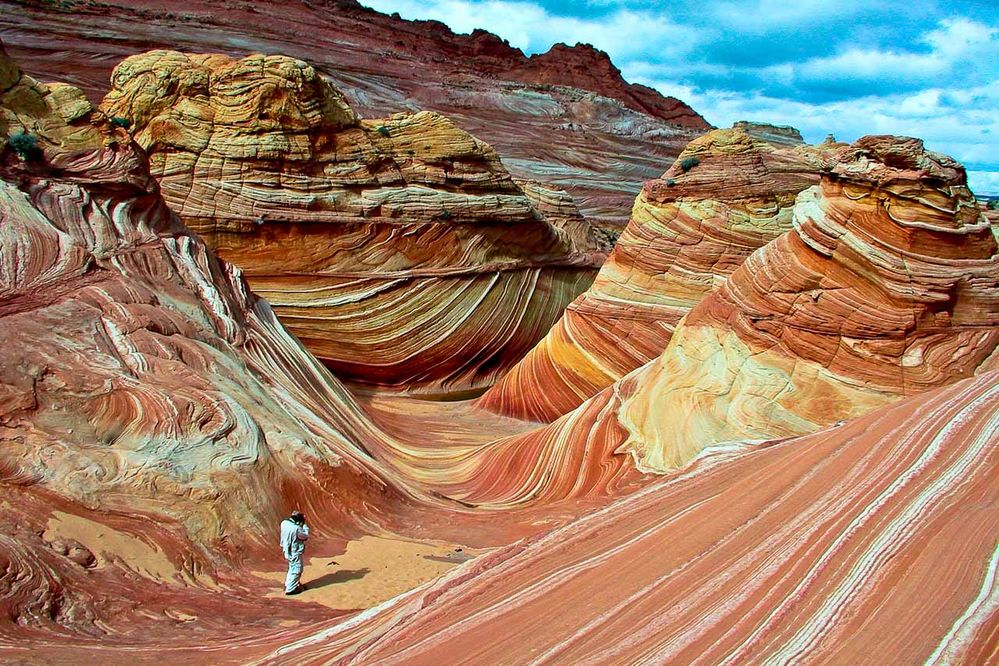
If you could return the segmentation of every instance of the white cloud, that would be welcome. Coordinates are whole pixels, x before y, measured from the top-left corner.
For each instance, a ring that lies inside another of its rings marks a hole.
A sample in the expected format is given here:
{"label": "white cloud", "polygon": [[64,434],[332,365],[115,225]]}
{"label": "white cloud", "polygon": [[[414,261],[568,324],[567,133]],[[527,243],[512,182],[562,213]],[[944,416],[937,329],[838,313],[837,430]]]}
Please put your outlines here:
{"label": "white cloud", "polygon": [[968,176],[969,184],[973,192],[993,196],[999,196],[999,172],[993,171],[972,171],[968,170]]}
{"label": "white cloud", "polygon": [[[968,166],[972,187],[983,193],[996,193],[999,176],[999,28],[959,16],[942,17],[920,31],[918,24],[902,39],[888,23],[878,39],[869,4],[863,0],[797,0],[755,0],[751,2],[704,0],[651,10],[629,0],[586,0],[572,17],[547,10],[536,0],[365,0],[365,4],[384,12],[399,12],[404,18],[441,20],[458,33],[485,27],[528,53],[546,52],[554,42],[589,43],[608,52],[629,81],[643,83],[687,102],[712,123],[722,127],[743,119],[796,126],[809,141],[820,141],[829,132],[848,142],[867,134],[895,134],[921,137],[931,149],[950,154]],[[822,56],[732,66],[712,61],[711,54],[730,54],[740,35],[773,35],[775,40],[800,39],[811,30],[826,48]],[[843,25],[860,25],[865,39],[852,39],[840,33]],[[586,5],[604,7],[602,16],[587,16]],[[889,11],[878,20],[895,20]],[[837,19],[839,28],[828,26]]]}
{"label": "white cloud", "polygon": [[952,59],[957,59],[972,55],[980,55],[979,50],[992,44],[999,35],[999,28],[997,28],[959,17],[942,19],[937,29],[927,32],[922,41],[929,45],[934,52]]}
{"label": "white cloud", "polygon": [[809,60],[802,63],[795,68],[798,76],[808,79],[845,80],[880,78],[895,80],[926,80],[935,78],[949,71],[951,63],[935,54],[902,53],[874,50],[851,49],[834,56]]}
{"label": "white cloud", "polygon": [[847,17],[855,15],[865,9],[865,0],[795,0],[790,2],[786,0],[732,0],[713,4],[705,3],[705,9],[715,21],[740,31],[758,33],[768,32],[774,29],[810,23],[828,22],[832,17]]}
{"label": "white cloud", "polygon": [[[930,86],[948,79],[974,81],[977,77],[995,75],[995,66],[999,58],[999,29],[963,18],[949,18],[940,21],[935,29],[925,32],[918,41],[930,49],[908,48],[862,48],[850,45],[833,55],[809,59],[798,63],[789,63],[792,71],[790,81],[786,71],[780,73],[783,82],[803,87],[834,83],[858,85],[882,84],[887,92]],[[761,71],[762,76],[770,75],[769,68]]]}

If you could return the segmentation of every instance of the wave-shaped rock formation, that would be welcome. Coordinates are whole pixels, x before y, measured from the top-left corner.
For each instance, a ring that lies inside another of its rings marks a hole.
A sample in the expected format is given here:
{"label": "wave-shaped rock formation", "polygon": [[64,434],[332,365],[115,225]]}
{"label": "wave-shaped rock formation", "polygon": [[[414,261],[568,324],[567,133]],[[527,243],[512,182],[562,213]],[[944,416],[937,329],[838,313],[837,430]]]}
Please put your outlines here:
{"label": "wave-shaped rock formation", "polygon": [[539,345],[479,401],[479,405],[502,414],[540,421],[551,421],[663,352],[678,321],[707,294],[721,284],[752,252],[791,229],[791,215],[797,193],[818,182],[820,172],[831,164],[831,148],[805,145],[795,130],[740,122],[733,129],[715,130],[691,142],[661,178],[647,182],[634,204],[631,220],[590,289],[573,302]]}
{"label": "wave-shaped rock formation", "polygon": [[993,659],[995,648],[999,522],[995,521],[999,468],[999,374],[992,372],[889,406],[851,423],[798,439],[712,451],[686,470],[538,538],[489,553],[353,622],[322,627],[301,638],[291,636],[257,662],[314,662],[404,664],[525,662],[582,663],[983,663]]}
{"label": "wave-shaped rock formation", "polygon": [[351,0],[236,3],[225,0],[191,0],[179,10],[156,0],[102,3],[78,1],[0,0],[0,29],[11,52],[30,73],[80,86],[96,101],[105,94],[111,70],[122,58],[154,49],[171,49],[195,53],[221,51],[238,58],[250,53],[284,54],[310,62],[347,94],[356,110],[368,118],[404,111],[434,110],[454,119],[459,126],[495,146],[517,178],[540,179],[568,191],[588,217],[623,226],[629,205],[644,180],[657,176],[663,163],[710,126],[686,104],[642,86],[626,83],[606,54],[586,45],[556,45],[547,53],[528,57],[491,33],[479,29],[469,35],[455,34],[441,22],[408,21],[378,13]]}
{"label": "wave-shaped rock formation", "polygon": [[921,140],[871,135],[842,150],[821,183],[800,193],[793,213],[794,229],[754,253],[716,290],[694,307],[674,334],[662,356],[650,364],[620,414],[640,465],[661,470],[682,464],[706,446],[723,441],[791,436],[863,414],[877,406],[970,376],[986,363],[999,345],[999,248],[967,185],[964,169],[949,157],[925,150]]}
{"label": "wave-shaped rock formation", "polygon": [[148,151],[152,173],[170,207],[224,259],[241,267],[254,291],[267,299],[289,329],[342,378],[442,394],[489,386],[539,340],[569,302],[587,287],[606,249],[576,210],[550,188],[530,187],[536,201],[555,218],[551,225],[512,180],[493,150],[436,113],[399,114],[379,120],[359,120],[339,91],[304,62],[280,56],[251,56],[240,61],[219,55],[191,56],[175,52],[154,52],[126,59],[114,71],[111,90],[101,106],[108,115],[130,121],[136,141]]}
{"label": "wave-shaped rock formation", "polygon": [[[678,324],[663,354],[544,427],[481,410],[468,401],[427,401],[389,391],[366,390],[357,399],[280,324],[270,307],[165,204],[141,146],[71,85],[42,85],[23,75],[0,49],[0,364],[0,648],[3,661],[98,663],[491,663],[499,661],[738,663],[758,661],[986,662],[996,653],[999,426],[999,257],[993,231],[966,187],[962,167],[911,139],[870,136],[840,150],[818,184],[798,195],[790,230],[754,252]],[[448,170],[433,160],[404,161],[399,152],[427,150],[406,138],[410,124],[446,136],[470,156],[480,144],[431,113],[364,123],[303,63],[282,58],[181,57],[188,62],[168,103],[140,71],[133,97],[149,94],[133,127],[150,148],[158,176],[169,182],[167,145],[237,179],[204,183],[222,215],[190,216],[219,247],[263,228],[293,254],[269,205],[326,215],[328,175],[302,171],[295,158],[349,147],[357,161],[326,160],[365,180],[373,169],[388,180],[337,192],[336,200],[360,210],[377,199],[379,224],[388,225],[425,198],[389,195],[404,169],[417,169],[425,182]],[[352,571],[335,562],[349,537],[385,531],[423,539],[462,539],[475,557],[453,550],[455,569],[367,610],[319,607],[302,597],[393,573],[402,560],[432,560],[438,576],[441,556],[390,557]],[[312,517],[310,590],[286,599],[278,589],[277,519],[297,505]],[[527,184],[513,197],[546,212],[532,228],[564,252],[597,243],[558,191]],[[469,181],[494,177],[480,156],[457,161],[462,187],[425,187],[429,200],[475,199]],[[364,270],[422,260],[405,252],[368,255],[343,251]],[[261,164],[277,153],[290,164],[284,183]],[[213,82],[247,90],[237,97],[211,95]],[[197,147],[207,115],[215,126],[203,149]],[[328,260],[322,244],[298,262]],[[473,350],[457,346],[454,355],[478,363]],[[643,472],[684,466],[657,480]],[[489,243],[468,243],[463,250],[489,253]],[[277,261],[258,236],[259,257]]]}
{"label": "wave-shaped rock formation", "polygon": [[[49,631],[48,636],[139,635],[150,626],[172,626],[235,565],[251,555],[274,555],[273,522],[295,505],[316,509],[314,520],[330,538],[391,521],[392,511],[376,518],[371,507],[402,507],[415,497],[357,443],[377,436],[347,390],[281,326],[268,305],[250,293],[236,268],[218,261],[166,206],[146,168],[145,157],[125,132],[92,107],[80,90],[62,84],[45,86],[23,75],[0,48],[0,345],[5,351],[0,364],[0,561],[0,633]],[[260,618],[259,611],[234,598],[233,617]],[[149,611],[135,618],[126,610],[141,605]],[[218,616],[207,625],[224,628],[226,620]]]}

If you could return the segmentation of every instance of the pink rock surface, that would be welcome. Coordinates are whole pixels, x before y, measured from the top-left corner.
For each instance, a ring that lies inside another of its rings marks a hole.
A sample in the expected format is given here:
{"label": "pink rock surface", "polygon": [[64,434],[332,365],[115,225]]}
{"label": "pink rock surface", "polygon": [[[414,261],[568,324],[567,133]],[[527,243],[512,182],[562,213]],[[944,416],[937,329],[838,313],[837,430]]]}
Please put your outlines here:
{"label": "pink rock surface", "polygon": [[[376,516],[371,506],[402,508],[422,497],[367,454],[361,441],[379,436],[346,389],[282,327],[267,304],[249,292],[237,269],[218,260],[168,209],[148,173],[144,153],[74,88],[41,84],[21,74],[0,47],[0,344],[5,351],[0,364],[0,559],[4,576],[0,591],[0,635],[68,640],[73,637],[114,635],[124,639],[177,625],[170,613],[199,615],[198,605],[221,600],[214,588],[245,560],[274,559],[274,522],[296,505],[313,514],[313,522],[330,545],[372,524],[392,524],[392,515]],[[261,614],[245,593],[232,595],[233,618],[260,626]],[[17,137],[26,130],[38,150],[16,155]],[[129,611],[142,603],[150,608],[148,615],[130,619]],[[203,626],[223,630],[226,622],[215,614]]]}
{"label": "pink rock surface", "polygon": [[[999,523],[994,519],[999,469],[999,373],[988,373],[882,408],[861,419],[805,437],[710,451],[691,466],[550,533],[497,549],[360,617],[206,646],[163,648],[157,658],[213,658],[223,663],[472,664],[550,659],[561,662],[753,663],[781,658],[842,663],[987,663],[995,652]],[[54,654],[103,659],[116,655],[110,646],[80,645]]]}

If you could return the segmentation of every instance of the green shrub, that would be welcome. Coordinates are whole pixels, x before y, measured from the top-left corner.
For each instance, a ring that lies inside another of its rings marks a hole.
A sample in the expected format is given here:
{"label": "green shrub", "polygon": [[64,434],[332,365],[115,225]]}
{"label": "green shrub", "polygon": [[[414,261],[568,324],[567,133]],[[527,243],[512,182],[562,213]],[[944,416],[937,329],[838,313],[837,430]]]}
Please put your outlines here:
{"label": "green shrub", "polygon": [[441,219],[446,220],[451,219],[453,215],[452,214],[450,210],[446,209],[444,209],[440,215]]}
{"label": "green shrub", "polygon": [[109,120],[112,126],[119,127],[128,130],[132,124],[130,120],[126,118],[120,117],[113,117]]}
{"label": "green shrub", "polygon": [[665,181],[667,187],[672,187],[676,185],[676,181],[674,179],[670,178]]}
{"label": "green shrub", "polygon": [[13,135],[8,137],[8,142],[11,148],[22,160],[26,162],[38,160],[42,157],[42,150],[38,147],[36,138],[31,134],[22,131],[20,134]]}
{"label": "green shrub", "polygon": [[386,126],[382,125],[377,127],[376,131],[384,137],[391,137],[390,130]]}
{"label": "green shrub", "polygon": [[691,156],[683,159],[680,163],[680,167],[683,172],[687,172],[691,169],[699,164],[700,162],[699,158],[695,156]]}

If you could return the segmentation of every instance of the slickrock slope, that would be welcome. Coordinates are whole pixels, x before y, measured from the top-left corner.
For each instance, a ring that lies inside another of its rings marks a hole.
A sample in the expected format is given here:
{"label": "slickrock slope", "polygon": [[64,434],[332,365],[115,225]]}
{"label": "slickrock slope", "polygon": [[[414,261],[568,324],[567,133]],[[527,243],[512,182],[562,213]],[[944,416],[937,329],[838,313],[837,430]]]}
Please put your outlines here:
{"label": "slickrock slope", "polygon": [[881,409],[857,421],[798,439],[711,451],[686,470],[546,535],[484,556],[354,622],[327,626],[298,641],[291,637],[257,663],[479,664],[500,662],[729,664],[771,662],[874,663],[986,663],[994,660],[999,619],[996,612],[999,527],[995,512],[999,497],[999,373],[989,373]]}
{"label": "slickrock slope", "polygon": [[[714,131],[691,142],[662,178],[647,182],[633,207],[631,220],[590,289],[571,304],[557,324],[534,350],[479,401],[480,405],[498,413],[541,421],[552,421],[638,367],[659,356],[667,344],[678,321],[704,296],[712,291],[754,251],[791,228],[791,213],[797,193],[819,181],[819,172],[830,164],[830,149],[804,145],[792,130],[742,123],[734,129]],[[775,144],[766,139],[775,136],[780,140]]]}
{"label": "slickrock slope", "polygon": [[[317,528],[330,539],[391,520],[392,511],[376,516],[372,507],[401,508],[414,497],[390,472],[371,459],[359,442],[378,437],[348,392],[278,322],[268,305],[249,293],[236,268],[219,262],[165,205],[137,147],[74,87],[40,84],[21,74],[0,46],[0,349],[0,557],[0,636],[44,631],[48,637],[142,633],[150,625],[173,627],[218,581],[216,575],[250,556],[274,556],[274,522],[294,505],[313,512]],[[260,611],[234,598],[231,617],[260,623]],[[207,619],[207,626],[224,629],[224,618]],[[148,614],[136,618],[128,609],[141,604]]]}
{"label": "slickrock slope", "polygon": [[836,165],[818,185],[800,193],[794,211],[794,229],[754,253],[715,291],[700,302],[679,326],[662,356],[647,367],[620,413],[640,466],[662,470],[682,464],[706,446],[723,441],[791,436],[863,414],[880,405],[973,375],[999,347],[999,250],[988,224],[966,186],[965,170],[951,158],[924,150],[921,140],[871,135],[840,151]]}
{"label": "slickrock slope", "polygon": [[517,177],[540,179],[570,192],[586,216],[622,227],[628,209],[643,181],[660,174],[663,163],[710,126],[686,104],[641,86],[627,84],[605,54],[587,46],[554,46],[549,53],[528,57],[490,33],[481,30],[459,36],[438,21],[407,21],[370,10],[351,0],[233,2],[229,0],[191,0],[179,8],[159,0],[118,0],[96,3],[82,1],[0,0],[0,32],[14,55],[30,73],[82,86],[94,101],[105,95],[112,67],[126,57],[154,49],[172,49],[194,53],[223,52],[238,58],[250,53],[283,54],[311,62],[347,94],[354,108],[367,118],[404,111],[433,110],[452,118],[458,126],[493,145]]}
{"label": "slickrock slope", "polygon": [[254,291],[267,299],[290,330],[342,378],[436,393],[464,391],[486,386],[527,352],[590,281],[595,267],[606,256],[586,221],[548,189],[533,187],[534,196],[554,214],[561,229],[549,224],[510,177],[493,150],[436,113],[399,114],[380,120],[359,120],[338,91],[305,62],[279,56],[252,56],[238,61],[220,55],[190,56],[174,52],[154,52],[127,59],[114,70],[111,90],[101,107],[110,116],[130,120],[136,141],[149,151],[151,171],[170,206],[224,259],[241,267]]}

